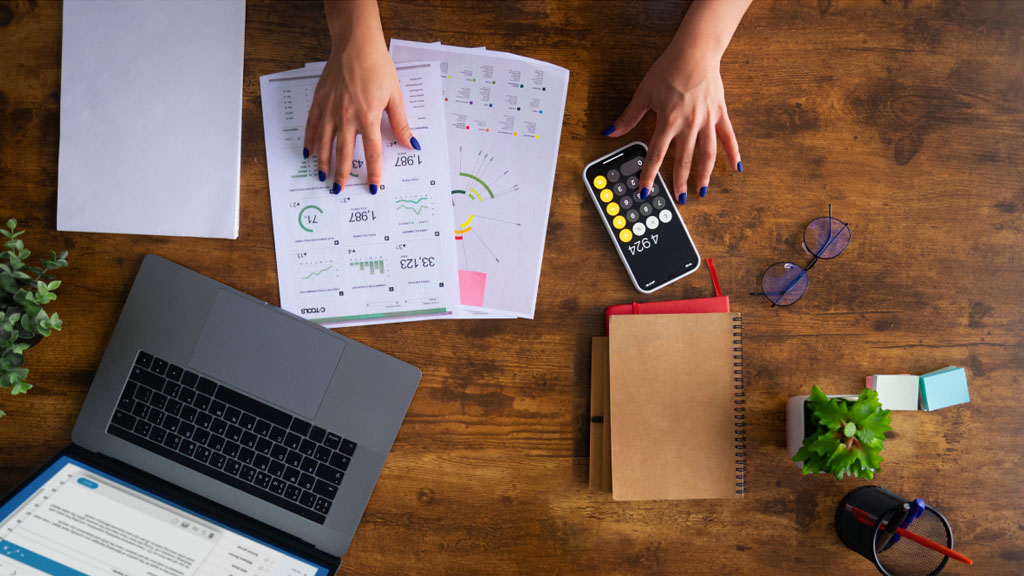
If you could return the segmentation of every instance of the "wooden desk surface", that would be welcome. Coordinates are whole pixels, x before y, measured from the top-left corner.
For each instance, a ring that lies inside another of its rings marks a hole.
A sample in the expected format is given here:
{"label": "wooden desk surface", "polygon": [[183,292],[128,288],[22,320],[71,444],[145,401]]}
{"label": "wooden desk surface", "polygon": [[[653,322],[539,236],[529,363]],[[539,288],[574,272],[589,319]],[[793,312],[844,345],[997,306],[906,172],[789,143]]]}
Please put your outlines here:
{"label": "wooden desk surface", "polygon": [[[572,73],[535,320],[438,321],[349,329],[344,333],[421,367],[424,377],[341,572],[345,574],[819,574],[828,566],[847,574],[875,574],[869,562],[842,547],[833,530],[833,511],[843,493],[865,482],[802,476],[784,452],[785,400],[818,384],[831,393],[855,392],[872,373],[921,373],[954,363],[968,368],[972,402],[935,413],[896,413],[877,483],[907,497],[921,496],[950,518],[958,548],[977,562],[973,569],[951,563],[945,573],[1020,574],[1024,560],[1024,501],[1020,500],[1024,425],[1024,185],[1024,11],[1016,2],[757,2],[747,13],[722,64],[728,102],[745,161],[742,175],[727,170],[722,152],[706,199],[692,195],[683,212],[703,256],[714,258],[734,307],[745,315],[750,429],[748,495],[745,500],[621,503],[587,490],[589,341],[602,332],[602,310],[611,303],[708,296],[712,289],[704,270],[650,297],[635,293],[578,178],[584,164],[615,146],[598,135],[622,110],[644,72],[668,42],[686,3],[578,2],[388,2],[381,7],[386,36],[512,51],[566,66]],[[70,262],[55,306],[67,328],[28,353],[33,389],[27,396],[0,396],[7,417],[0,420],[0,490],[9,489],[69,441],[73,423],[138,265],[146,252],[162,255],[268,301],[278,302],[258,77],[326,58],[329,42],[320,4],[251,4],[247,12],[243,112],[241,230],[235,242],[55,232],[60,82],[61,5],[53,2],[3,2],[0,13],[0,217],[16,216],[30,230],[25,239],[34,251],[68,248]],[[809,220],[826,214],[828,202],[853,229],[853,243],[841,257],[813,269],[809,293],[791,309],[771,309],[755,291],[764,268],[779,261],[806,262],[800,239]],[[648,139],[654,124],[650,118],[628,137]]]}

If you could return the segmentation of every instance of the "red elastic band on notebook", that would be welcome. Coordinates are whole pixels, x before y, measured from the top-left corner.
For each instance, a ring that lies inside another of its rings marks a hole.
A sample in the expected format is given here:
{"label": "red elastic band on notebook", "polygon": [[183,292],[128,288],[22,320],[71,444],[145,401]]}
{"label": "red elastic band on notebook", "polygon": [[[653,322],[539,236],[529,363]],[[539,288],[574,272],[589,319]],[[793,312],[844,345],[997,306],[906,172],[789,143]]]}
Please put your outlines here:
{"label": "red elastic band on notebook", "polygon": [[709,258],[707,261],[710,273],[714,287],[716,296],[721,298],[722,294],[716,269],[712,259]]}
{"label": "red elastic band on notebook", "polygon": [[632,304],[633,312],[631,313],[635,314],[633,315],[640,314],[640,310],[639,303],[634,301]]}

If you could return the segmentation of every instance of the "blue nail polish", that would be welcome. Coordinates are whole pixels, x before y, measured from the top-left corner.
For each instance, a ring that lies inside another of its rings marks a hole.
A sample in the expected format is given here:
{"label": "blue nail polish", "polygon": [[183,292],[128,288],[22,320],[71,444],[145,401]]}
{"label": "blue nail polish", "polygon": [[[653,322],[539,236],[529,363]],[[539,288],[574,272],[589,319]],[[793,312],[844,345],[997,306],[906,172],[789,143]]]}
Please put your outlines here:
{"label": "blue nail polish", "polygon": [[643,187],[640,192],[640,196],[641,200],[642,200],[646,199],[649,195],[650,191],[648,187]]}
{"label": "blue nail polish", "polygon": [[319,171],[318,176],[320,181],[323,182],[326,180],[326,173],[322,171]]}
{"label": "blue nail polish", "polygon": [[616,128],[614,124],[610,124],[602,133],[602,136],[607,136],[614,132]]}
{"label": "blue nail polish", "polygon": [[376,194],[378,190],[378,185],[374,184],[370,184],[369,186],[369,190],[372,195]]}
{"label": "blue nail polish", "polygon": [[307,148],[303,148],[303,157],[304,159],[308,159],[309,155],[309,151]]}
{"label": "blue nail polish", "polygon": [[340,193],[341,189],[341,187],[339,183],[335,182],[332,188],[331,193],[336,195]]}
{"label": "blue nail polish", "polygon": [[705,197],[707,193],[708,189],[708,186],[704,186],[700,188],[699,192],[699,196],[701,197]]}
{"label": "blue nail polish", "polygon": [[415,150],[420,151],[421,147],[418,141],[415,137],[410,137],[410,142],[412,146]]}
{"label": "blue nail polish", "polygon": [[677,202],[681,205],[685,205],[687,197],[687,193],[686,192],[682,192],[677,198]]}
{"label": "blue nail polish", "polygon": [[738,162],[737,165],[737,171],[742,174],[743,168],[742,162]]}

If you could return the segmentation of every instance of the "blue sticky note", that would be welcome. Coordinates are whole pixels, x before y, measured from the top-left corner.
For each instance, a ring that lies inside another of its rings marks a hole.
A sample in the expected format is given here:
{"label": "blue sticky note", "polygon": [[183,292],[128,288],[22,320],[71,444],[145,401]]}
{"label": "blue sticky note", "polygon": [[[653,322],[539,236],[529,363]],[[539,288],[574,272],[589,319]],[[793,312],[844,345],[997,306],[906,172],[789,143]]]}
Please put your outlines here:
{"label": "blue sticky note", "polygon": [[924,410],[931,411],[959,404],[966,403],[970,401],[965,371],[962,367],[950,366],[939,370],[920,376],[920,385],[921,403]]}

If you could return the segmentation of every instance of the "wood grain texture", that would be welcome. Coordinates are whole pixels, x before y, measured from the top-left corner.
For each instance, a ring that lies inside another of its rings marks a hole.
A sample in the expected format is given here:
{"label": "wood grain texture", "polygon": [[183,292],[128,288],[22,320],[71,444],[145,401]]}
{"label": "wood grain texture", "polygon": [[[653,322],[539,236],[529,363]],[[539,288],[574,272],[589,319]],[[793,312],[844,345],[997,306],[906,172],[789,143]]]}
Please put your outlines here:
{"label": "wood grain texture", "polygon": [[[1018,2],[849,1],[754,2],[721,63],[730,111],[743,154],[744,174],[731,172],[721,152],[707,198],[692,197],[683,212],[700,251],[717,262],[724,290],[745,318],[749,421],[748,497],[741,501],[617,502],[587,489],[589,339],[603,332],[602,310],[611,303],[710,296],[712,287],[704,270],[650,297],[634,293],[578,176],[586,163],[618,145],[598,135],[623,109],[647,67],[666,45],[686,8],[686,3],[574,2],[385,2],[382,11],[386,36],[517,52],[568,67],[571,78],[535,320],[436,321],[343,330],[348,335],[419,366],[425,374],[342,569],[341,574],[763,574],[876,573],[867,561],[842,547],[833,530],[834,507],[844,493],[864,482],[802,476],[784,453],[784,401],[818,383],[829,393],[854,393],[871,373],[922,373],[951,364],[967,367],[972,403],[934,413],[896,413],[877,483],[907,497],[921,496],[950,518],[958,548],[977,563],[972,569],[951,565],[945,573],[1017,574],[1024,563],[1024,505],[1021,501],[1024,421],[1024,151],[1024,12]],[[29,352],[31,394],[0,399],[9,416],[0,421],[0,490],[9,489],[69,441],[72,425],[143,254],[157,253],[268,301],[278,302],[258,77],[326,58],[330,44],[319,3],[250,3],[247,13],[243,109],[241,227],[236,241],[120,236],[55,232],[60,80],[61,5],[53,1],[0,2],[0,217],[16,216],[29,231],[25,239],[35,251],[68,248],[70,264],[56,306],[67,328]],[[853,243],[841,257],[815,266],[808,295],[791,309],[771,309],[756,292],[763,269],[778,261],[806,262],[802,229],[830,203],[853,231]],[[625,139],[648,139],[654,124],[649,117]]]}

